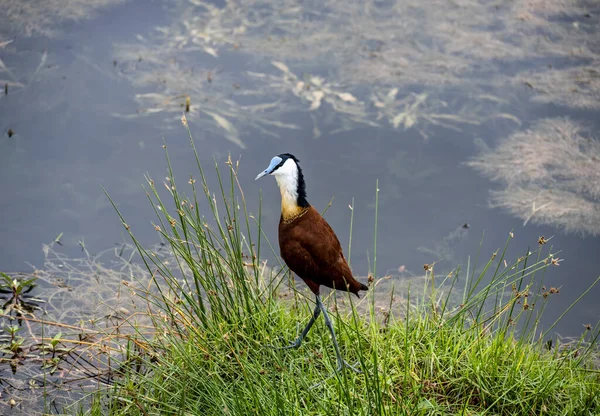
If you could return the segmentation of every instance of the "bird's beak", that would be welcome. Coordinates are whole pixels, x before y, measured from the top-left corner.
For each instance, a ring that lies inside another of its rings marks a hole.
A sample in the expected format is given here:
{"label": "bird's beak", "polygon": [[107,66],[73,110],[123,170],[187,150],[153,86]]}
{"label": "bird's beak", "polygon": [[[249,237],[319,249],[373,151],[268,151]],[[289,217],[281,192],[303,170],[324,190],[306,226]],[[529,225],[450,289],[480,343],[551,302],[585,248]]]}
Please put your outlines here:
{"label": "bird's beak", "polygon": [[266,169],[265,171],[261,172],[256,176],[255,180],[257,180],[261,178],[269,173]]}
{"label": "bird's beak", "polygon": [[273,172],[282,160],[280,157],[276,156],[271,161],[269,166],[265,170],[261,172],[256,176],[255,180],[257,180],[264,176]]}

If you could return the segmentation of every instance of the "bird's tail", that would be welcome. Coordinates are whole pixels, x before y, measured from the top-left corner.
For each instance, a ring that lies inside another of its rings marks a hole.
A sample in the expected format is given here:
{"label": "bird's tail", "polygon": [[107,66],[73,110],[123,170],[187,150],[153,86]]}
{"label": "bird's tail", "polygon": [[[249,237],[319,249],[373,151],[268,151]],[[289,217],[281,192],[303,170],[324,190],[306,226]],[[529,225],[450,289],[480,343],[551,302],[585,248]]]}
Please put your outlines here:
{"label": "bird's tail", "polygon": [[358,284],[355,287],[350,289],[350,291],[360,298],[359,293],[359,291],[364,290],[364,291],[368,290],[368,286],[359,282],[354,281]]}

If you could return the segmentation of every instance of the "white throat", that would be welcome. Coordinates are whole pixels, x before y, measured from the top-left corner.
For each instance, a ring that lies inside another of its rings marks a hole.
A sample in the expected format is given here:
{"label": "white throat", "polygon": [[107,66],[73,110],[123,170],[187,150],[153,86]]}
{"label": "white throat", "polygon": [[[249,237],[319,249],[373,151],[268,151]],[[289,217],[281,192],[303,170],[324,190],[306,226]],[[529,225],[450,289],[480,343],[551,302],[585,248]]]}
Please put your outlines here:
{"label": "white throat", "polygon": [[298,192],[297,193],[298,185],[298,167],[293,159],[289,158],[282,166],[272,173],[276,180],[280,189],[282,200],[282,208],[288,207],[297,206]]}

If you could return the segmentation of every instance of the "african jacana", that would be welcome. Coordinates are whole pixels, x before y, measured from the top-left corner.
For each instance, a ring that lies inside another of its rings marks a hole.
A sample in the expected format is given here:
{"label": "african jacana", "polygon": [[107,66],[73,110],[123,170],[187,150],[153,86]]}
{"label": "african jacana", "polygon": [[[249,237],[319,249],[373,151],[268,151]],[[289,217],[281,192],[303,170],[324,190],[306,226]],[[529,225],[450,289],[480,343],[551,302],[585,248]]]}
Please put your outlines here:
{"label": "african jacana", "polygon": [[356,281],[345,258],[338,238],[328,223],[308,202],[306,198],[305,183],[298,159],[290,154],[286,153],[273,157],[267,169],[257,175],[256,180],[268,174],[275,176],[281,195],[281,215],[279,225],[279,243],[281,255],[288,267],[302,279],[316,296],[316,307],[310,320],[295,342],[286,348],[298,348],[322,311],[326,325],[330,330],[337,358],[337,372],[346,366],[355,369],[342,359],[332,323],[320,297],[320,285],[357,294],[361,290],[368,290],[367,286]]}

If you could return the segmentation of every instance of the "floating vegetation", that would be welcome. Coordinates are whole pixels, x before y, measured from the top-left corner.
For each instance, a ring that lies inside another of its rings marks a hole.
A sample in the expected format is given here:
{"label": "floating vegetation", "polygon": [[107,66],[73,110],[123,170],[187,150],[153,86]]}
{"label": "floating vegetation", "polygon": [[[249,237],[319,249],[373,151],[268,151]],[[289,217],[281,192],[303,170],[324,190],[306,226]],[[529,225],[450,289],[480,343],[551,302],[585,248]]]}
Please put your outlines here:
{"label": "floating vegetation", "polygon": [[418,247],[418,251],[425,253],[436,259],[453,262],[457,262],[455,255],[456,248],[465,241],[468,235],[468,231],[470,226],[466,223],[460,226],[459,226],[447,235],[439,240],[432,243],[431,247],[423,247],[425,246]]}
{"label": "floating vegetation", "polygon": [[[268,85],[260,77],[245,78],[251,82],[242,88],[235,82],[240,80],[225,73],[212,73],[208,79],[208,71],[194,71],[186,68],[186,57],[178,55],[179,50],[167,51],[152,47],[149,43],[145,43],[145,47],[141,49],[131,46],[120,47],[117,54],[120,65],[120,74],[128,78],[138,87],[160,86],[160,91],[136,94],[135,99],[139,108],[134,114],[114,114],[117,118],[134,119],[145,116],[163,114],[166,127],[171,128],[179,126],[181,113],[185,111],[187,120],[202,124],[203,131],[221,135],[242,148],[245,146],[240,135],[240,126],[257,130],[261,133],[277,137],[279,130],[299,129],[298,125],[280,121],[282,109],[286,107],[279,98],[267,95]],[[131,60],[131,53],[135,53],[135,59]],[[141,37],[141,42],[148,42]]]}
{"label": "floating vegetation", "polygon": [[[320,136],[325,124],[330,134],[363,125],[417,130],[422,137],[431,137],[430,126],[459,130],[467,124],[482,124],[497,116],[518,122],[516,115],[499,109],[508,84],[534,86],[534,101],[557,103],[575,108],[598,109],[599,98],[596,66],[600,44],[598,30],[599,3],[592,1],[569,2],[564,0],[536,1],[519,0],[505,4],[463,0],[437,3],[435,7],[417,0],[365,1],[327,0],[323,2],[286,0],[275,3],[264,0],[227,0],[219,4],[200,0],[171,0],[167,2],[171,21],[127,43],[116,44],[113,65],[118,74],[142,90],[135,97],[137,110],[114,115],[132,119],[145,116],[162,117],[164,128],[176,127],[182,110],[188,113],[189,122],[201,124],[205,134],[221,135],[242,148],[248,135],[284,136],[287,129],[300,129],[297,114],[307,109],[314,125],[313,136]],[[54,0],[39,3],[3,2],[0,10],[18,30],[27,34],[55,35],[59,22],[87,19],[95,11],[123,0],[70,1],[67,6]],[[6,91],[24,84],[0,60],[0,77]],[[396,91],[392,106],[379,107],[390,91]],[[489,109],[491,102],[482,96],[496,97],[496,107]],[[1,48],[12,40],[0,40]]]}
{"label": "floating vegetation", "polygon": [[568,118],[544,119],[536,123],[528,130],[516,133],[504,141],[495,149],[488,149],[468,164],[492,179],[502,184],[504,189],[491,191],[490,206],[506,209],[512,214],[524,220],[524,225],[529,222],[541,224],[550,224],[571,232],[594,235],[600,235],[600,141],[587,135],[582,135],[582,128]]}
{"label": "floating vegetation", "polygon": [[[334,69],[353,84],[378,82],[400,85],[414,84],[429,85],[465,84],[472,80],[471,76],[503,64],[492,60],[511,60],[541,56],[565,56],[584,55],[597,42],[586,29],[573,27],[572,22],[582,18],[586,27],[594,25],[596,3],[592,1],[568,2],[561,0],[538,2],[519,0],[506,5],[479,1],[438,2],[435,7],[417,0],[367,1],[328,0],[324,2],[300,2],[296,0],[285,0],[275,3],[264,0],[228,0],[220,7],[208,1],[196,0],[176,3],[174,25],[159,30],[168,36],[162,45],[171,49],[194,48],[198,50],[208,47],[217,55],[220,49],[241,49],[255,55],[313,66],[317,64]],[[479,69],[472,67],[474,60],[485,61]]]}
{"label": "floating vegetation", "polygon": [[[505,71],[507,61],[514,68],[529,67],[545,60],[560,61],[564,72],[573,81],[561,84],[546,72],[529,81],[540,85],[539,102],[560,102],[570,106],[592,108],[599,101],[590,59],[596,57],[600,43],[596,35],[598,3],[582,1],[575,4],[559,0],[547,2],[516,1],[506,5],[479,1],[441,2],[434,7],[416,0],[302,2],[286,0],[274,4],[264,0],[229,0],[218,6],[211,2],[174,0],[171,25],[157,28],[149,37],[139,36],[135,43],[116,45],[116,56],[121,64],[121,73],[135,85],[152,91],[137,95],[138,112],[127,117],[166,112],[171,114],[168,121],[178,121],[185,97],[191,97],[194,106],[184,105],[191,114],[187,117],[243,147],[243,133],[257,127],[262,134],[280,136],[279,128],[299,128],[296,124],[279,122],[292,114],[309,109],[314,126],[313,136],[320,137],[323,124],[331,124],[330,133],[351,129],[361,124],[398,129],[416,129],[422,137],[430,137],[429,126],[461,130],[461,126],[481,124],[497,117],[521,123],[515,115],[502,111],[507,83],[522,83],[522,75]],[[588,89],[582,85],[581,74],[592,80]],[[226,71],[232,60],[243,63]],[[277,73],[265,63],[270,62],[278,69]],[[300,101],[290,100],[291,94]]]}
{"label": "floating vegetation", "polygon": [[556,69],[551,68],[544,71],[534,71],[522,74],[519,81],[532,89],[534,93],[532,100],[536,102],[547,103],[551,103],[568,107],[575,108],[593,110],[600,110],[600,60],[587,65],[572,68]]}
{"label": "floating vegetation", "polygon": [[[5,65],[4,61],[0,57],[0,76],[2,76],[0,82],[4,84],[5,94],[3,95],[8,96],[8,86],[10,82],[11,87],[22,87],[24,86],[19,80],[15,74]],[[13,40],[8,40],[4,41],[0,41],[0,50],[13,42]]]}
{"label": "floating vegetation", "polygon": [[465,124],[478,125],[484,116],[474,107],[468,108],[466,105],[458,108],[458,114],[447,111],[449,107],[447,102],[430,96],[426,93],[415,94],[411,93],[401,98],[397,98],[399,88],[392,88],[384,94],[374,91],[371,98],[374,107],[378,109],[377,120],[384,118],[396,129],[400,128],[407,130],[414,127],[423,138],[428,138],[427,126],[436,125],[454,130],[461,131],[458,125]]}
{"label": "floating vegetation", "polygon": [[95,11],[105,7],[123,2],[123,0],[70,0],[67,2],[60,0],[48,0],[41,2],[24,2],[20,0],[5,0],[0,3],[0,15],[4,16],[3,21],[3,29],[17,30],[27,36],[41,35],[46,36],[52,36],[57,35],[60,31],[59,24],[70,21],[77,21],[90,18]]}
{"label": "floating vegetation", "polygon": [[[40,79],[41,75],[48,71],[53,69],[54,65],[48,63],[48,52],[44,51],[41,53],[33,52],[21,53],[17,52],[11,47],[5,49],[7,54],[16,55],[22,60],[28,61],[30,59],[36,62],[35,70],[31,71],[30,69],[14,71],[0,58],[0,85],[4,84],[4,96],[0,95],[0,99],[8,96],[9,86],[10,85],[11,90],[17,90],[23,88]],[[0,41],[0,50],[12,44],[13,40]]]}
{"label": "floating vegetation", "polygon": [[[264,72],[248,71],[242,75],[245,82],[243,86],[236,84],[232,76],[220,75],[211,78],[210,83],[203,78],[195,77],[193,73],[176,68],[151,72],[134,81],[135,85],[146,86],[146,82],[156,85],[161,85],[164,91],[160,93],[142,93],[135,96],[139,108],[135,114],[113,114],[119,118],[131,119],[165,112],[167,125],[173,127],[173,122],[178,122],[184,110],[188,119],[201,122],[204,129],[222,134],[228,139],[241,147],[245,147],[240,132],[252,127],[264,134],[279,138],[281,129],[301,129],[298,124],[280,121],[299,112],[308,112],[312,115],[318,111],[326,115],[324,122],[312,117],[315,124],[314,137],[320,137],[323,124],[330,125],[329,135],[354,128],[359,125],[377,127],[389,126],[398,129],[408,130],[414,127],[424,139],[429,137],[428,126],[438,126],[460,131],[460,125],[477,125],[492,118],[503,117],[520,123],[515,116],[499,112],[497,108],[506,105],[505,101],[498,99],[491,100],[482,94],[480,102],[450,103],[438,98],[440,91],[419,94],[409,93],[403,97],[397,97],[399,88],[385,89],[373,87],[369,102],[365,102],[346,85],[319,76],[306,73],[302,76],[296,74],[284,62],[272,61],[271,66],[277,70]],[[154,65],[155,61],[161,66],[180,66],[174,59],[167,63],[153,58],[149,60]],[[120,56],[120,61],[126,61],[125,56]],[[149,82],[147,76],[156,76]],[[126,69],[123,74],[131,72]],[[382,125],[381,120],[388,121]]]}
{"label": "floating vegetation", "polygon": [[544,60],[561,60],[563,67],[577,71],[594,56],[599,43],[595,35],[593,3],[544,2],[544,8],[536,2],[518,1],[505,6],[484,2],[443,2],[433,7],[414,0],[402,0],[386,2],[330,0],[316,4],[289,0],[275,3],[259,0],[226,1],[218,6],[211,2],[173,0],[172,22],[131,43],[115,46],[120,74],[145,91],[137,96],[138,112],[119,116],[130,118],[157,113],[169,113],[167,126],[173,126],[183,109],[191,114],[187,118],[243,147],[243,135],[256,128],[263,134],[280,137],[282,128],[300,128],[295,124],[280,121],[303,111],[310,110],[314,137],[320,136],[323,124],[330,124],[329,133],[350,129],[362,124],[399,129],[415,129],[424,137],[430,137],[429,126],[460,130],[465,125],[478,125],[496,118],[520,122],[516,115],[501,110],[507,103],[506,84],[522,77],[505,71],[507,61],[513,69],[535,64]]}
{"label": "floating vegetation", "polygon": [[[272,61],[271,64],[280,71],[274,74],[252,72],[248,72],[248,77],[260,81],[265,84],[265,89],[270,94],[280,97],[279,109],[286,112],[303,111],[315,112],[319,109],[332,115],[327,122],[336,128],[329,132],[333,134],[347,130],[358,124],[378,126],[369,112],[366,105],[341,84],[318,76],[305,73],[302,78],[293,73],[285,63],[278,61]],[[320,136],[320,130],[317,125],[318,133],[314,133],[315,137]],[[290,94],[299,101],[290,99]],[[259,93],[264,95],[264,90]],[[335,124],[331,117],[335,118]],[[314,117],[313,121],[318,124]],[[285,102],[289,103],[286,107]]]}
{"label": "floating vegetation", "polygon": [[[356,119],[361,122],[365,116],[364,104],[357,99],[354,95],[341,89],[339,85],[333,84],[318,76],[306,75],[303,80],[299,79],[283,62],[273,61],[272,64],[283,73],[283,77],[280,79],[276,76],[272,78],[274,82],[270,84],[283,92],[292,91],[294,95],[311,103],[309,109],[311,111],[318,109],[324,101],[329,104],[337,112],[361,118]],[[250,74],[262,78],[265,74]]]}

